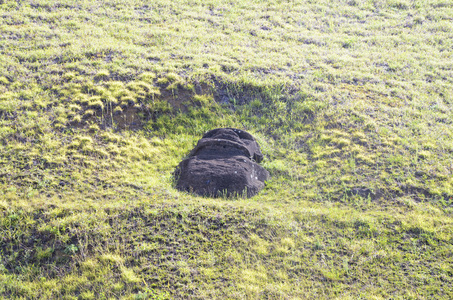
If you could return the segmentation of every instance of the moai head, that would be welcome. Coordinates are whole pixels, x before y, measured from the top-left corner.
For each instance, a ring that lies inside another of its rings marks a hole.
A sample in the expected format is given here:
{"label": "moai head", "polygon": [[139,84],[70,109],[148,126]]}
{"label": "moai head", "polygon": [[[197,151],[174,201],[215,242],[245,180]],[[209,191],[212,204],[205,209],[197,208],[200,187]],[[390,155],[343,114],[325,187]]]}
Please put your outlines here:
{"label": "moai head", "polygon": [[188,157],[179,164],[175,171],[175,177],[177,180],[176,188],[183,191],[192,192],[199,195],[216,197],[224,195],[228,196],[239,195],[245,195],[251,197],[259,192],[264,186],[266,181],[269,177],[269,173],[262,167],[258,163],[263,160],[263,156],[257,143],[253,136],[242,130],[231,128],[220,128],[209,131],[198,141],[197,145],[191,152]]}

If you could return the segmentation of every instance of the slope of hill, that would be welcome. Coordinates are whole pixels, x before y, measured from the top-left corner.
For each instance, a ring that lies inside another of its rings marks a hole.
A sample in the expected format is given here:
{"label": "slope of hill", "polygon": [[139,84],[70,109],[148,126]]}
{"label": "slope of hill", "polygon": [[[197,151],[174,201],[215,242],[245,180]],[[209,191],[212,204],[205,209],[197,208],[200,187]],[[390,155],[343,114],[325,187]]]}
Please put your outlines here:
{"label": "slope of hill", "polygon": [[[319,1],[169,0],[29,1],[2,0],[0,6],[0,295],[7,298],[38,299],[225,299],[382,299],[447,299],[453,297],[453,96],[453,5],[446,0]],[[225,126],[246,129],[256,137],[266,158],[262,164],[272,175],[265,189],[254,198],[217,199],[198,197],[175,190],[171,172],[206,130]]]}

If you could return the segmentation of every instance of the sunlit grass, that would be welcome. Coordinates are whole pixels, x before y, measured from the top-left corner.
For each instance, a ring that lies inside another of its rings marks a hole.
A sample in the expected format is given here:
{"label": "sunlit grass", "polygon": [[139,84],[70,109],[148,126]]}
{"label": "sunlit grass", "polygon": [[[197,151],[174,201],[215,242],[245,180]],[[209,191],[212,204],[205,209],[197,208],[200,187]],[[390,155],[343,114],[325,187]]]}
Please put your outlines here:
{"label": "sunlit grass", "polygon": [[[394,298],[423,299],[452,297],[452,209],[453,197],[452,56],[453,6],[447,1],[220,1],[48,1],[0,1],[0,295],[7,298],[66,299],[158,299],[175,298],[218,299]],[[252,199],[214,199],[197,197],[174,190],[173,170],[207,130],[217,127],[238,127],[255,135],[265,157],[263,165],[272,175],[265,189]]]}

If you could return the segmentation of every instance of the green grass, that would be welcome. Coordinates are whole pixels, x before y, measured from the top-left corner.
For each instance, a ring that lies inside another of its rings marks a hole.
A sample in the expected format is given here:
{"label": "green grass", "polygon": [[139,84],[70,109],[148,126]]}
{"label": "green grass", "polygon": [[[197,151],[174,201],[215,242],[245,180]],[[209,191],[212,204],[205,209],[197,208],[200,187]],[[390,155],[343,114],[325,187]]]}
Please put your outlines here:
{"label": "green grass", "polygon": [[[453,101],[452,26],[453,5],[443,0],[407,1],[166,1],[10,1],[0,0],[0,295],[5,298],[24,299],[443,299],[452,298],[453,272]],[[237,127],[251,132],[257,139],[265,156],[263,165],[272,175],[263,192],[250,199],[216,199],[197,197],[174,190],[173,170],[206,131],[218,127]]]}

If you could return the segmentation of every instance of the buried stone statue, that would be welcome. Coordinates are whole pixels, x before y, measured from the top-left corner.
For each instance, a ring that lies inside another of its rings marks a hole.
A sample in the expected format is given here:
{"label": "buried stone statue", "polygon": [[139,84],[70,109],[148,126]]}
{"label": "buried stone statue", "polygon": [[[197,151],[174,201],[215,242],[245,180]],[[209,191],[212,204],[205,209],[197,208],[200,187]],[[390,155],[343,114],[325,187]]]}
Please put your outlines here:
{"label": "buried stone statue", "polygon": [[187,158],[182,161],[175,170],[176,188],[183,191],[192,192],[199,195],[215,197],[224,196],[240,196],[244,195],[251,197],[257,194],[265,185],[265,181],[269,179],[269,173],[262,167],[258,163],[262,161],[263,157],[258,144],[252,135],[242,130],[231,128],[218,128],[207,132],[198,142],[196,146],[190,153]]}

